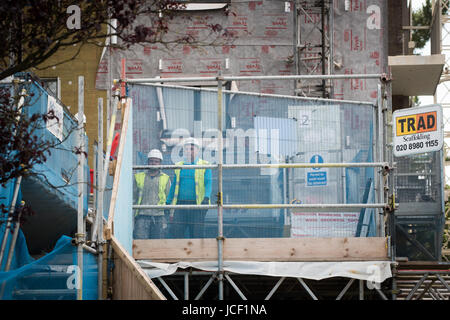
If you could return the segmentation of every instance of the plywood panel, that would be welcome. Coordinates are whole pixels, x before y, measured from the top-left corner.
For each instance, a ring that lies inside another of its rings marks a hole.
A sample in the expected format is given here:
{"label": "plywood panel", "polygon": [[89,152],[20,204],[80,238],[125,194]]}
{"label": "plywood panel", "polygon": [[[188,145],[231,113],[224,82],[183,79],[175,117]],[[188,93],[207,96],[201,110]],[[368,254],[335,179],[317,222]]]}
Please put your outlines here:
{"label": "plywood panel", "polygon": [[118,242],[113,236],[111,240],[111,245],[113,246],[114,254],[113,290],[113,300],[165,300],[164,296],[152,281],[135,261]]}
{"label": "plywood panel", "polygon": [[[125,105],[120,108],[125,108],[125,112],[124,116],[123,123],[120,135],[120,140],[118,148],[118,153],[116,167],[114,174],[114,179],[110,204],[107,222],[107,224],[104,230],[105,235],[105,239],[110,239],[111,235],[113,234],[118,235],[114,233],[114,219],[117,208],[124,209],[121,207],[115,205],[118,203],[123,206],[123,199],[119,199],[119,190],[122,167],[124,159],[124,151],[126,147],[126,143],[127,133],[128,129],[131,110],[130,106],[131,102],[128,98]],[[123,102],[119,102],[120,105]],[[122,182],[125,183],[128,181]]]}
{"label": "plywood panel", "polygon": [[[388,259],[387,243],[386,238],[378,238],[373,237],[369,238],[248,238],[242,239],[234,238],[226,239],[224,243],[224,260],[257,261],[355,261],[384,260]],[[133,240],[133,256],[136,260],[143,259],[149,259],[153,261],[163,261],[167,262],[182,261],[204,261],[217,259],[217,239],[164,239],[162,240]]]}

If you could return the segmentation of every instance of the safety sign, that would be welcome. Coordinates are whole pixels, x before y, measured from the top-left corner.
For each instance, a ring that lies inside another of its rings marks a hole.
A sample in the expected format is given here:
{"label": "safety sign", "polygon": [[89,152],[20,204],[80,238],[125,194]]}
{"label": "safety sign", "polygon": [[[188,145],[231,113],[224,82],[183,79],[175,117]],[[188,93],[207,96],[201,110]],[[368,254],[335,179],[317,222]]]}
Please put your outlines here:
{"label": "safety sign", "polygon": [[[327,172],[326,168],[313,167],[306,172],[306,178],[307,186],[326,186],[327,184]],[[310,163],[323,163],[324,161],[322,156],[317,154],[314,154],[310,159]]]}
{"label": "safety sign", "polygon": [[428,152],[437,151],[441,149],[443,145],[443,136],[442,107],[439,105],[431,105],[427,106],[397,110],[393,114],[393,152],[396,157]]}

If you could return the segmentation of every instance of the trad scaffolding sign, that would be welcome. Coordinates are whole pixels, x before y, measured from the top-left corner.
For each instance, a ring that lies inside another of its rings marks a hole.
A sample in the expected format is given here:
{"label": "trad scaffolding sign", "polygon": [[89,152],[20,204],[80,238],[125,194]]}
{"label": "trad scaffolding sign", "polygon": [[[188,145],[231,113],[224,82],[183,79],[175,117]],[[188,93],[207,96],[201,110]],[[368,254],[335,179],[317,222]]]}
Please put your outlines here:
{"label": "trad scaffolding sign", "polygon": [[421,153],[431,152],[440,150],[443,145],[443,134],[442,107],[439,105],[431,105],[427,106],[397,110],[393,114],[393,130],[394,156],[398,157]]}

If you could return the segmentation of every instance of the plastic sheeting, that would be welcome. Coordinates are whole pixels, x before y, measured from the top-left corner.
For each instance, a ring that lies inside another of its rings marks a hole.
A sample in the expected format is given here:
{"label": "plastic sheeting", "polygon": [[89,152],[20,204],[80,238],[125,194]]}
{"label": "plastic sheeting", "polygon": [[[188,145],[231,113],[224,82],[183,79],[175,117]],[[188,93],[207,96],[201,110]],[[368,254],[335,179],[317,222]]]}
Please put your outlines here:
{"label": "plastic sheeting", "polygon": [[[381,283],[392,276],[390,265],[390,261],[366,261],[344,262],[264,262],[242,261],[224,261],[223,266],[224,271],[241,274],[281,277],[297,277],[314,280],[320,280],[333,277],[343,277],[376,282]],[[214,272],[218,270],[218,261],[192,262],[181,262],[170,264],[153,262],[145,260],[137,261],[150,278],[165,276],[175,273],[178,268],[185,269],[191,267],[202,270]]]}
{"label": "plastic sheeting", "polygon": [[[45,90],[34,77],[28,74],[24,74],[17,77],[31,78],[33,80],[20,85],[19,89],[26,89],[29,95],[25,101],[23,113],[30,117],[35,114],[46,114],[49,110],[53,109],[59,120],[57,124],[40,120],[36,123],[37,127],[33,134],[41,141],[46,141],[56,144],[56,147],[50,149],[50,154],[46,154],[46,161],[42,163],[35,163],[32,169],[32,175],[27,176],[22,180],[21,189],[23,199],[31,208],[34,214],[27,217],[27,222],[21,227],[26,238],[30,254],[39,253],[43,250],[48,252],[54,247],[57,240],[64,234],[69,235],[76,231],[76,218],[78,207],[78,182],[87,182],[89,178],[89,168],[86,161],[84,169],[84,181],[78,181],[77,169],[79,162],[75,151],[78,145],[78,138],[77,123],[68,110]],[[88,183],[83,183],[84,192],[83,207],[85,216],[88,211]],[[0,189],[0,196],[9,199],[12,195],[5,194]],[[88,146],[88,138],[85,134],[85,146]],[[7,84],[1,84],[5,87],[12,87]]]}
{"label": "plastic sheeting", "polygon": [[[14,251],[11,262],[9,270],[13,270],[32,262],[34,260],[29,254],[27,245],[26,240],[24,236],[22,231],[19,229]],[[11,232],[7,239],[6,244],[3,260],[1,265],[0,270],[4,270],[6,266],[7,262],[7,258],[9,254],[9,249],[11,244],[12,238],[12,234]],[[4,234],[6,225],[7,223],[0,225],[0,239],[3,239]],[[10,232],[10,230],[7,231]]]}
{"label": "plastic sheeting", "polygon": [[[51,101],[60,107],[61,119],[59,123],[61,127],[56,136],[55,133],[54,125],[40,123],[40,128],[34,133],[40,138],[53,143],[59,143],[56,148],[52,148],[45,162],[41,164],[36,164],[33,168],[33,172],[42,175],[38,177],[41,183],[57,187],[57,191],[53,191],[50,187],[48,192],[52,192],[73,208],[77,209],[78,201],[78,176],[75,174],[78,167],[78,157],[74,150],[74,148],[79,146],[78,137],[77,123],[68,110],[63,107],[61,103],[56,101],[36,80],[26,89],[35,95],[30,101],[29,106],[25,109],[28,116],[35,114],[46,114],[50,109]],[[86,162],[84,169],[84,182],[89,181],[89,169]],[[84,199],[85,215],[87,212],[87,207],[88,201],[87,196]],[[88,147],[88,136],[85,134],[84,145]],[[88,185],[84,183],[85,195],[88,195]]]}
{"label": "plastic sheeting", "polygon": [[[5,187],[0,186],[0,204],[4,205],[7,212],[4,213],[0,212],[0,242],[3,238],[7,223],[10,208],[13,196],[16,180],[17,179],[11,179],[6,183]],[[25,238],[21,229],[19,229],[15,247],[10,266],[10,270],[16,269],[33,261],[33,258],[29,254]],[[10,246],[13,235],[13,231],[16,225],[14,222],[10,227],[5,247],[4,257],[1,265],[0,270],[4,270],[6,266]],[[19,188],[17,203],[19,205],[22,199],[22,194]]]}
{"label": "plastic sheeting", "polygon": [[[17,269],[6,272],[0,272],[0,299],[5,300],[76,300],[77,296],[77,281],[76,281],[78,269],[77,262],[77,248],[71,244],[71,238],[63,235],[58,241],[53,251],[38,259]],[[83,291],[83,299],[89,300],[98,298],[97,281],[98,274],[97,271],[98,268],[96,256],[84,251],[83,258],[83,277],[82,281]]]}

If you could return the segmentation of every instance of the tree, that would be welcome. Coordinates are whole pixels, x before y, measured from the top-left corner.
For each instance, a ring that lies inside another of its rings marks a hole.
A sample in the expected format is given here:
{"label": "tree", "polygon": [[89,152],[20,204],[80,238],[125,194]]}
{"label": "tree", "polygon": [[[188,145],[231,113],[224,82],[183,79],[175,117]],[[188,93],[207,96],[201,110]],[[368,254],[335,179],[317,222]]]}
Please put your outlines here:
{"label": "tree", "polygon": [[[96,44],[110,35],[120,38],[120,47],[125,48],[136,43],[193,43],[198,40],[186,34],[165,37],[169,30],[168,24],[179,9],[183,9],[185,4],[170,0],[105,0],[101,1],[83,0],[1,0],[0,5],[0,38],[2,42],[0,49],[0,80],[32,68],[41,68],[45,61],[64,48],[79,43],[78,50],[71,59],[75,58],[84,43],[92,43]],[[53,143],[39,139],[34,133],[34,129],[41,123],[55,118],[54,114],[39,114],[28,116],[17,108],[18,95],[10,90],[0,90],[0,185],[17,176],[29,174],[34,164],[44,162],[51,149],[55,146]],[[226,30],[217,25],[210,25],[211,32],[227,36]],[[144,15],[148,18],[145,25],[137,23],[137,18]],[[24,108],[30,101],[25,99]]]}
{"label": "tree", "polygon": [[[27,81],[20,85],[17,81],[14,86],[9,86],[5,85],[0,88],[0,185],[4,187],[10,180],[29,175],[33,166],[38,163],[42,163],[46,161],[46,157],[50,154],[50,148],[56,145],[50,141],[43,140],[38,138],[37,131],[49,120],[58,120],[54,112],[43,114],[36,113],[30,116],[26,115],[26,106],[31,105],[34,98],[34,93],[28,94],[31,82]],[[16,204],[12,213],[2,202],[0,205],[0,225],[6,222],[11,217],[13,223],[18,223],[23,224],[29,216],[35,213],[28,204]],[[9,229],[13,233],[13,227]]]}
{"label": "tree", "polygon": [[25,115],[24,107],[30,104],[31,96],[21,96],[14,95],[10,87],[0,88],[0,184],[4,185],[10,180],[27,174],[34,164],[38,163],[42,163],[46,161],[46,155],[50,154],[49,149],[51,145],[50,141],[41,141],[35,133],[40,127],[42,122],[55,117],[55,114],[34,114],[30,116]]}
{"label": "tree", "polygon": [[[432,22],[432,8],[430,0],[426,0],[421,9],[417,10],[412,13],[412,25],[417,26],[430,26]],[[420,29],[412,31],[412,39],[415,43],[415,48],[423,48],[428,41],[430,37],[430,30],[424,29]],[[444,6],[441,13],[446,14],[448,9]]]}
{"label": "tree", "polygon": [[[82,0],[78,1],[68,0],[33,0],[2,0],[0,4],[0,37],[3,41],[0,47],[0,80],[6,77],[39,65],[56,53],[59,49],[76,44],[95,43],[109,35],[107,26],[114,27],[110,34],[120,37],[125,45],[141,42],[164,42],[163,36],[168,32],[168,23],[177,9],[183,8],[184,4],[179,4],[171,0],[108,0],[100,1]],[[151,25],[138,25],[134,24],[138,16],[145,14],[151,18]],[[183,36],[173,40],[177,42],[190,42],[194,40],[189,37]],[[117,20],[117,25],[111,25],[111,19]]]}
{"label": "tree", "polygon": [[[195,44],[200,40],[186,34],[166,36],[169,32],[169,23],[177,12],[183,9],[188,1],[178,0],[182,3],[171,0],[45,0],[1,0],[0,5],[0,38],[2,42],[0,49],[0,80],[28,71],[32,68],[43,69],[47,60],[60,50],[76,44],[79,50],[67,60],[57,62],[52,65],[68,62],[77,56],[84,44],[91,43],[97,45],[110,36],[116,36],[120,39],[118,48],[126,48],[136,43]],[[39,131],[50,120],[60,121],[53,112],[30,114],[24,110],[33,103],[33,96],[18,94],[32,84],[28,81],[14,86],[0,83],[0,185],[4,186],[10,181],[15,178],[39,174],[31,171],[35,165],[45,162],[52,151],[60,145],[61,141],[47,141],[39,135]],[[16,206],[12,216],[14,222],[20,218],[20,223],[34,212],[26,205]],[[211,32],[221,38],[231,37],[229,33],[218,24],[209,26]],[[146,15],[145,25],[137,22],[141,15]],[[9,213],[4,205],[0,205],[0,212],[4,214]],[[76,126],[68,129],[65,139],[75,130]],[[76,154],[85,152],[76,148],[70,150]],[[43,180],[49,183],[44,175]]]}

